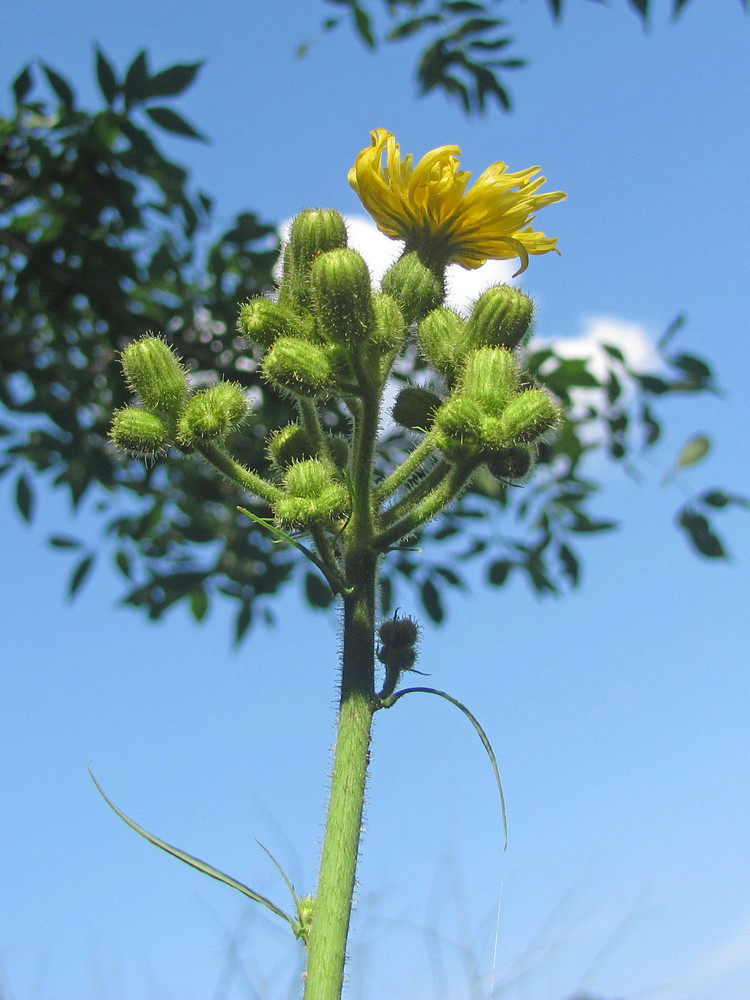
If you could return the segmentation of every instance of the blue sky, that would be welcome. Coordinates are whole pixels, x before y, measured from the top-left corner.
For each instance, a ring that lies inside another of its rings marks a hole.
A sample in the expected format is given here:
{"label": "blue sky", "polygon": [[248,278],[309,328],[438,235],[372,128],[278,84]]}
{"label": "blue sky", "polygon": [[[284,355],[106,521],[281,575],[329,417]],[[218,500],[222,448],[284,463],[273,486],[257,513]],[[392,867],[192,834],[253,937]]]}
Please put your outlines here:
{"label": "blue sky", "polygon": [[[8,82],[29,58],[42,58],[74,81],[83,102],[95,99],[91,51],[95,39],[121,68],[145,45],[155,67],[205,58],[208,64],[179,107],[213,142],[205,146],[174,140],[166,145],[217,199],[221,223],[244,208],[279,222],[309,204],[362,214],[345,175],[372,127],[387,126],[415,155],[449,142],[463,146],[465,167],[478,171],[499,158],[517,170],[536,163],[569,200],[545,211],[544,230],[558,237],[563,256],[534,259],[523,284],[539,303],[538,336],[577,339],[581,350],[614,328],[631,350],[653,341],[679,310],[689,317],[680,344],[713,361],[726,397],[669,403],[666,436],[639,486],[607,469],[600,513],[622,518],[622,530],[587,544],[582,588],[559,601],[538,601],[519,583],[453,600],[447,626],[424,628],[420,667],[479,714],[497,751],[508,802],[511,845],[502,853],[491,773],[471,728],[443,702],[410,698],[377,719],[352,956],[351,1000],[454,1000],[489,996],[498,906],[501,913],[493,982],[503,1000],[564,1000],[579,989],[605,999],[746,1000],[750,983],[750,714],[747,514],[729,513],[720,522],[735,554],[731,564],[709,565],[690,554],[670,522],[683,493],[718,484],[747,493],[748,362],[746,253],[750,22],[736,3],[694,0],[673,26],[662,2],[646,34],[623,1],[606,7],[572,0],[563,27],[553,27],[541,0],[506,5],[531,67],[511,77],[517,110],[470,121],[441,97],[415,98],[408,45],[369,55],[347,32],[319,38],[322,2],[110,3],[38,1],[6,19],[0,47],[0,78]],[[337,619],[308,612],[291,592],[277,605],[278,628],[256,631],[238,654],[229,649],[228,611],[217,607],[201,628],[179,610],[158,626],[116,606],[120,582],[102,568],[73,605],[64,600],[68,563],[45,546],[45,535],[66,530],[96,538],[91,512],[73,523],[62,498],[43,494],[33,527],[19,523],[3,480],[3,695],[0,704],[0,994],[6,1000],[153,1000],[295,996],[299,991],[300,954],[281,929],[232,894],[145,844],[114,817],[90,785],[86,762],[122,808],[155,832],[283,902],[284,887],[254,839],[280,858],[300,892],[313,890],[332,737]],[[710,458],[667,489],[660,482],[685,440],[697,430],[715,440]],[[294,59],[295,46],[314,37],[307,59]]]}

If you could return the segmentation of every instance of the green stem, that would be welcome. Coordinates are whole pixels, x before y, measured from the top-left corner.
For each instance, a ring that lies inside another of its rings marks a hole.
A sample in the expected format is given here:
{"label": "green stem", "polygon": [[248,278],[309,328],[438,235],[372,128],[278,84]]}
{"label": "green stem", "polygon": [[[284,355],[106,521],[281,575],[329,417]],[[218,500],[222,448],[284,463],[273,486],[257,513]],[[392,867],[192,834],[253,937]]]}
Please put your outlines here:
{"label": "green stem", "polygon": [[403,517],[436,488],[450,472],[451,468],[450,464],[444,461],[438,461],[423,477],[407,490],[399,500],[383,512],[380,523],[386,528]]}
{"label": "green stem", "polygon": [[280,489],[257,474],[248,469],[217,446],[210,444],[204,444],[199,449],[200,453],[220,472],[233,482],[270,504],[281,498],[284,494]]}
{"label": "green stem", "polygon": [[400,520],[376,536],[372,543],[375,549],[381,552],[415,531],[438,514],[454,500],[465,487],[472,473],[476,467],[476,463],[466,463],[453,468],[450,474],[416,507]]}
{"label": "green stem", "polygon": [[373,495],[376,503],[381,504],[398,490],[419,468],[434,450],[433,436],[428,433],[408,456],[374,491]]}
{"label": "green stem", "polygon": [[308,940],[308,962],[304,1000],[340,1000],[343,985],[347,946],[362,822],[373,714],[380,705],[375,693],[375,587],[378,558],[371,545],[374,531],[371,489],[373,460],[378,423],[379,391],[372,382],[368,383],[364,372],[358,372],[364,395],[355,420],[351,461],[352,515],[342,537],[345,554],[345,578],[348,589],[344,596],[344,614],[341,688],[338,729],[327,820],[312,922]]}

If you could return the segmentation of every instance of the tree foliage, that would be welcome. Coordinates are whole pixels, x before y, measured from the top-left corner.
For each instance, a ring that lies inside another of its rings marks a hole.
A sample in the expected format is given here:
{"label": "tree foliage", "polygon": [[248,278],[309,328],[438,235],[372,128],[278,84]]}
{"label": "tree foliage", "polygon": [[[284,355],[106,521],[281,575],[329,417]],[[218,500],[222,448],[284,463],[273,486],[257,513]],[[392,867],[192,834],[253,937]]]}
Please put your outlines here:
{"label": "tree foliage", "polygon": [[[323,20],[323,29],[328,32],[347,21],[367,48],[374,50],[382,43],[391,43],[418,36],[428,39],[418,58],[416,73],[418,92],[423,95],[435,90],[443,92],[460,103],[467,114],[485,112],[493,103],[506,111],[511,111],[512,101],[506,78],[508,71],[527,66],[527,60],[511,53],[515,40],[509,18],[497,15],[505,9],[504,0],[381,0],[324,0],[339,11]],[[656,4],[653,0],[625,0],[625,4],[637,15],[645,26]],[[562,0],[542,0],[553,18],[559,22],[569,4]],[[674,19],[680,15],[690,0],[671,0],[671,12]],[[378,12],[385,11],[388,26],[379,31]],[[745,12],[750,8],[750,0],[738,0]],[[583,0],[588,3],[607,4],[607,0]],[[302,45],[299,50],[302,55],[310,45]]]}
{"label": "tree foliage", "polygon": [[[295,576],[312,607],[327,608],[333,597],[321,581],[299,568],[293,547],[277,543],[236,508],[247,500],[196,461],[169,455],[154,467],[116,454],[107,436],[112,413],[127,397],[117,357],[125,345],[150,330],[164,335],[189,365],[193,381],[204,386],[223,376],[241,384],[256,400],[251,430],[237,434],[232,450],[249,469],[266,470],[268,434],[293,419],[290,404],[259,379],[256,359],[235,331],[238,303],[273,290],[272,268],[277,254],[277,231],[251,211],[240,214],[226,231],[211,240],[212,198],[191,188],[187,170],[164,156],[157,141],[161,131],[195,140],[202,134],[167,103],[193,83],[201,64],[178,65],[153,73],[143,51],[121,75],[98,49],[95,68],[104,106],[92,111],[80,108],[72,85],[50,66],[25,66],[12,83],[14,111],[0,120],[0,332],[1,472],[13,478],[16,506],[22,519],[33,521],[39,487],[66,491],[74,508],[95,509],[103,536],[95,545],[68,534],[53,534],[49,544],[74,557],[68,591],[73,596],[91,577],[97,558],[111,557],[125,581],[123,601],[157,620],[176,602],[186,602],[197,622],[205,619],[213,600],[224,596],[235,603],[235,639],[240,640],[259,613],[270,616],[273,597]],[[539,594],[556,593],[579,582],[581,537],[613,529],[615,523],[595,511],[601,484],[586,472],[589,455],[603,453],[629,473],[662,433],[657,404],[671,396],[714,391],[713,375],[707,362],[671,348],[681,321],[676,321],[659,344],[662,362],[653,373],[634,372],[617,346],[607,346],[605,374],[595,374],[585,359],[562,358],[550,348],[532,349],[526,365],[570,410],[560,435],[543,448],[532,485],[517,490],[485,474],[436,527],[426,527],[416,549],[394,551],[385,562],[382,599],[386,612],[403,591],[411,591],[434,622],[444,618],[446,591],[465,587],[464,567],[481,558],[489,584],[499,587],[520,573]],[[702,555],[715,558],[726,554],[709,521],[712,513],[745,500],[714,488],[678,511],[678,524]],[[392,466],[408,446],[407,432],[393,428],[381,441],[382,458]],[[408,383],[420,363],[413,353],[401,360],[397,378]],[[346,416],[332,408],[327,417],[333,430]]]}

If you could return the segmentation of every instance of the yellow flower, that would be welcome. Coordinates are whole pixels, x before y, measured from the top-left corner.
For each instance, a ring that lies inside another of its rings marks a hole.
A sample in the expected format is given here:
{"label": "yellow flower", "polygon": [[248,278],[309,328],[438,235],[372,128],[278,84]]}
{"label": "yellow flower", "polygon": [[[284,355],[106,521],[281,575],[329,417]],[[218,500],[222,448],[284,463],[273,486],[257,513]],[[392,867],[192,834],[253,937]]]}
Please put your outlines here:
{"label": "yellow flower", "polygon": [[565,199],[565,192],[536,193],[546,180],[543,176],[536,177],[539,166],[511,174],[503,162],[494,163],[482,173],[472,187],[467,189],[472,172],[459,169],[461,150],[459,146],[444,146],[428,152],[414,168],[412,154],[402,157],[399,145],[390,131],[380,128],[371,132],[372,145],[359,154],[349,174],[349,181],[382,232],[392,238],[406,240],[406,249],[419,251],[428,262],[440,266],[455,262],[468,269],[478,268],[488,260],[520,258],[519,274],[527,268],[530,254],[541,254],[556,251],[557,240],[533,229],[534,213],[545,206]]}

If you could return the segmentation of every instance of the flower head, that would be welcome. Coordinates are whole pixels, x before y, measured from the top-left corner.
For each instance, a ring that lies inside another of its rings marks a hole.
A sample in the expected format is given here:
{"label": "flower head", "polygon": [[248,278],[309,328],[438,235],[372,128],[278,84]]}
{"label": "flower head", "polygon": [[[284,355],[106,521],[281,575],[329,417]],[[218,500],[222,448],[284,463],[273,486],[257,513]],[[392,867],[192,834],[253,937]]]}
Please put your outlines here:
{"label": "flower head", "polygon": [[415,167],[411,154],[402,158],[399,144],[391,133],[381,128],[371,132],[372,144],[359,154],[349,174],[349,181],[382,232],[392,238],[406,240],[406,250],[416,250],[430,262],[442,266],[455,262],[468,269],[478,268],[488,260],[521,258],[520,274],[528,265],[530,255],[556,251],[556,239],[534,230],[532,224],[536,210],[566,198],[565,192],[537,193],[546,180],[543,176],[535,177],[540,168],[535,166],[516,173],[509,172],[505,163],[497,162],[488,167],[469,189],[471,172],[459,169],[461,150],[459,146],[444,146],[427,153]]}

